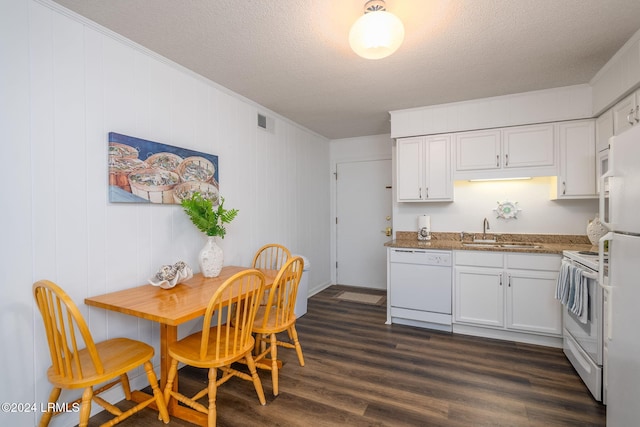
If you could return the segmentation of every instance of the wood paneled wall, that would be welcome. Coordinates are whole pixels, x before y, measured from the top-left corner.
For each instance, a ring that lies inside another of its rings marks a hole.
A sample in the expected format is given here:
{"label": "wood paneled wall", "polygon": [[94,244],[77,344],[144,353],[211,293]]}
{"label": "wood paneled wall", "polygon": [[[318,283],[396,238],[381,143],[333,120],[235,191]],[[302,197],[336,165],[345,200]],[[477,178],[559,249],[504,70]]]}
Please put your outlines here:
{"label": "wood paneled wall", "polygon": [[[158,345],[158,325],[82,305],[84,297],[142,284],[162,265],[184,260],[197,269],[197,254],[206,241],[178,206],[109,204],[107,189],[107,133],[111,131],[219,155],[220,190],[228,206],[241,210],[237,219],[227,227],[227,236],[222,242],[226,264],[249,265],[256,248],[274,240],[309,258],[312,265],[309,275],[310,289],[321,289],[330,283],[329,210],[329,141],[318,135],[103,28],[46,0],[19,0],[3,3],[0,20],[2,55],[2,84],[3,180],[1,221],[8,228],[2,253],[3,282],[0,301],[3,343],[12,345],[16,352],[1,352],[3,365],[12,367],[2,380],[1,400],[9,402],[45,402],[50,388],[44,373],[50,362],[40,320],[31,295],[31,284],[38,279],[49,278],[64,287],[83,310],[96,340],[123,335]],[[33,425],[38,414],[2,414],[11,425]],[[258,112],[274,119],[273,132],[256,128]],[[76,425],[78,414],[70,414],[51,425]]]}

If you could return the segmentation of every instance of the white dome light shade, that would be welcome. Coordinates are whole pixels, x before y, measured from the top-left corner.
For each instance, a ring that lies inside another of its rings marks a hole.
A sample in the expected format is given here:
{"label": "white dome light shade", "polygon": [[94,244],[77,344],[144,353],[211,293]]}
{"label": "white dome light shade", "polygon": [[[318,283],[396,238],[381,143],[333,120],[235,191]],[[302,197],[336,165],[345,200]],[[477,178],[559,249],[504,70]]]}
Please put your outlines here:
{"label": "white dome light shade", "polygon": [[349,40],[352,49],[360,56],[367,59],[380,59],[388,56],[397,50],[402,43],[404,38],[404,27],[399,18],[388,12],[380,10],[366,13],[357,20],[350,29]]}

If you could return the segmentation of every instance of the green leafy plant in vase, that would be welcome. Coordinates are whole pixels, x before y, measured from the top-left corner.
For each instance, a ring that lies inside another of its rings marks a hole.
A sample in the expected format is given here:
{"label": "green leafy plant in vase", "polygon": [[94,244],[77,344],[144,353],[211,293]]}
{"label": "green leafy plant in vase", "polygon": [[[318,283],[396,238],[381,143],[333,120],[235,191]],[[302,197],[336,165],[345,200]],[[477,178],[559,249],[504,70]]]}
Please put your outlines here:
{"label": "green leafy plant in vase", "polygon": [[199,254],[199,259],[200,269],[204,277],[217,277],[220,273],[223,263],[223,250],[216,244],[215,237],[225,238],[226,230],[225,225],[231,222],[237,215],[239,211],[236,209],[224,209],[224,198],[220,197],[220,202],[218,206],[214,208],[212,200],[204,198],[200,193],[196,192],[189,198],[183,199],[181,203],[182,207],[196,227],[207,235],[208,239],[206,244]]}

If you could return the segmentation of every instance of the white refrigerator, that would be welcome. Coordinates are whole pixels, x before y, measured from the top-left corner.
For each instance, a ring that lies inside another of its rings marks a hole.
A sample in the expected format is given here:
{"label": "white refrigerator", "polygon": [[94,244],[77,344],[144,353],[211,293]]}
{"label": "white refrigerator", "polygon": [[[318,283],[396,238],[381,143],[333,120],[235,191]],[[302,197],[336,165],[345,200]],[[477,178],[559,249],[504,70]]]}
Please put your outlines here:
{"label": "white refrigerator", "polygon": [[[605,386],[607,409],[607,427],[623,427],[640,425],[640,124],[610,139],[609,169],[601,179],[600,215],[610,231],[600,242],[601,260],[604,252],[604,242],[608,241],[609,255],[608,280],[604,273],[605,268],[600,268],[602,284],[608,297],[608,305],[605,309]],[[604,181],[608,181],[609,194],[607,199],[604,194]]]}

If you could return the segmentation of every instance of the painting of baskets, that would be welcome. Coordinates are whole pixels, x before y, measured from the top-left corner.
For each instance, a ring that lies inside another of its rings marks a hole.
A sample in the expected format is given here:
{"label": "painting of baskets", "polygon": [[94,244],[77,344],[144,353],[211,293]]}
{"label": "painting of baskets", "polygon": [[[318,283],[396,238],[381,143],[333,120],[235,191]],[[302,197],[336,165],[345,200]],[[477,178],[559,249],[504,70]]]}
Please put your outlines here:
{"label": "painting of baskets", "polygon": [[158,168],[170,171],[175,171],[182,162],[183,158],[173,153],[165,152],[154,154],[148,157],[146,161],[150,168]]}
{"label": "painting of baskets", "polygon": [[215,172],[215,168],[212,162],[199,156],[185,158],[176,171],[180,175],[182,182],[192,181],[211,182]]}
{"label": "painting of baskets", "polygon": [[175,186],[174,191],[174,197],[175,203],[181,203],[185,199],[189,199],[197,191],[203,198],[211,200],[214,206],[218,205],[219,193],[218,188],[212,184],[200,181],[187,181],[189,182],[184,182]]}
{"label": "painting of baskets", "polygon": [[131,193],[131,189],[128,177],[131,172],[142,169],[148,168],[148,164],[138,158],[109,157],[109,185],[113,185]]}
{"label": "painting of baskets", "polygon": [[173,189],[179,182],[179,177],[175,172],[167,171],[163,169],[155,168],[152,168],[135,171],[128,176],[133,195],[134,194],[153,203],[174,203]]}
{"label": "painting of baskets", "polygon": [[[197,191],[209,198],[217,203],[219,187],[218,166],[218,156],[116,133],[110,131],[108,138],[109,201],[117,203],[138,203],[179,204],[183,198]],[[178,190],[177,196],[173,193]]]}

